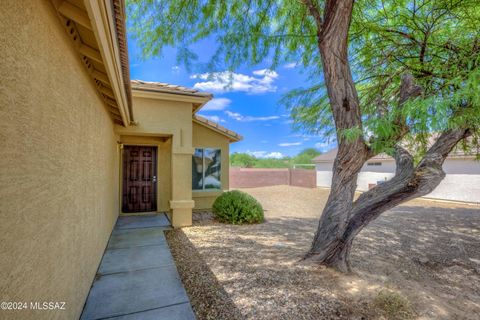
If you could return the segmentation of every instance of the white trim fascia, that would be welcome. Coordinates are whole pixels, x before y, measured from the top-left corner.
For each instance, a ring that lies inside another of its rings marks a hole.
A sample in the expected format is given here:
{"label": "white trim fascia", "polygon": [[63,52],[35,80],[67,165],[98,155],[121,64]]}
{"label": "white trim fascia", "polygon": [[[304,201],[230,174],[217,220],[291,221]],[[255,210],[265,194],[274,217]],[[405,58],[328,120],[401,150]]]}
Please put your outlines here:
{"label": "white trim fascia", "polygon": [[154,99],[160,100],[175,101],[183,102],[196,103],[203,105],[213,98],[210,96],[199,96],[180,94],[163,92],[132,89],[132,97],[136,97]]}

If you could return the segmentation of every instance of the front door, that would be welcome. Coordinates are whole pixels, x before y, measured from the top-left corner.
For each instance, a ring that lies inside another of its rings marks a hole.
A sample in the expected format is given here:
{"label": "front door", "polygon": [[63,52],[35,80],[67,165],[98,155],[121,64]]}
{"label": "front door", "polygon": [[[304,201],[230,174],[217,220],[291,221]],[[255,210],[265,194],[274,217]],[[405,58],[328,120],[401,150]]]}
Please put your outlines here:
{"label": "front door", "polygon": [[156,147],[140,146],[124,146],[123,151],[123,172],[122,211],[125,213],[157,211],[156,196],[156,174],[157,162]]}

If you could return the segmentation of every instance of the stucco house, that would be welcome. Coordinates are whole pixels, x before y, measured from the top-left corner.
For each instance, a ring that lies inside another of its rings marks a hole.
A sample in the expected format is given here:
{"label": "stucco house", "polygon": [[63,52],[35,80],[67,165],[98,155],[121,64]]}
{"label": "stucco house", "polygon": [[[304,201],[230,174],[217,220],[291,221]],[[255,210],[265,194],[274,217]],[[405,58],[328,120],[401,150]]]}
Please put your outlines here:
{"label": "stucco house", "polygon": [[2,152],[0,159],[0,293],[3,301],[64,301],[68,307],[63,313],[36,313],[30,309],[13,315],[24,319],[60,317],[64,319],[78,318],[114,224],[119,215],[153,211],[168,212],[172,227],[191,225],[192,208],[209,208],[217,195],[229,187],[228,174],[229,144],[240,140],[242,136],[195,114],[213,95],[178,86],[130,80],[125,27],[124,0],[19,0],[4,3],[0,12],[0,117],[0,144]]}
{"label": "stucco house", "polygon": [[[446,176],[437,188],[431,193],[426,196],[427,198],[458,201],[473,202],[480,203],[480,161],[476,160],[475,154],[468,154],[457,148],[452,151],[444,162],[443,166]],[[385,154],[380,154],[369,159],[363,167],[358,177],[357,191],[365,191],[379,183],[391,179],[395,173],[395,160],[391,157]],[[333,149],[312,159],[316,166],[317,177],[317,187],[331,187],[332,171],[334,161],[337,154],[337,149]]]}
{"label": "stucco house", "polygon": [[192,209],[209,209],[218,195],[229,188],[229,144],[241,140],[240,135],[218,124],[195,114],[207,102],[213,98],[211,94],[175,85],[134,80],[131,83],[132,107],[135,121],[129,125],[116,124],[114,129],[118,137],[120,152],[120,179],[119,183],[121,191],[120,203],[121,213],[132,213],[158,211],[167,213],[174,227],[190,225]]}

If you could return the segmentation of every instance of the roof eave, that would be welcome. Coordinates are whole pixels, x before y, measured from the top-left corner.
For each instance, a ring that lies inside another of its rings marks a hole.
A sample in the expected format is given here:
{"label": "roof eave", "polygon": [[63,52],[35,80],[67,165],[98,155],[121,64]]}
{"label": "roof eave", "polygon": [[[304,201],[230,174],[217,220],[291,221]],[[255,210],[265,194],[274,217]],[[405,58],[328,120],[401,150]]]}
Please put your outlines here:
{"label": "roof eave", "polygon": [[210,125],[194,117],[193,119],[192,117],[192,121],[206,128],[216,132],[228,138],[231,143],[238,142],[242,140],[243,140],[243,136],[236,134],[238,135],[233,135],[229,134],[226,132],[219,129],[215,126],[214,125]]}
{"label": "roof eave", "polygon": [[[125,84],[124,77],[125,69],[125,63],[122,64],[121,53],[121,49],[118,44],[117,35],[117,30],[115,20],[114,8],[108,0],[99,1],[97,0],[84,0],[85,7],[91,20],[92,28],[97,40],[100,53],[104,62],[104,66],[111,83],[113,93],[114,93],[122,120],[124,126],[129,126],[133,120],[132,117],[131,103],[129,100],[127,92],[129,86]],[[128,60],[127,65],[128,68]]]}

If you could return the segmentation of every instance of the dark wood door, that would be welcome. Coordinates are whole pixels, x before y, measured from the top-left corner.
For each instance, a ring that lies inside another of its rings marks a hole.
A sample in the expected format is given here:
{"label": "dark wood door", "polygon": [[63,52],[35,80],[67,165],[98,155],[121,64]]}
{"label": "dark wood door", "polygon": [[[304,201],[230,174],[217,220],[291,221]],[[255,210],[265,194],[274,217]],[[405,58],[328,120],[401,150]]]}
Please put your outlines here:
{"label": "dark wood door", "polygon": [[157,211],[156,194],[156,174],[157,162],[156,147],[138,146],[124,146],[123,151],[123,190],[122,211],[126,213],[137,212]]}

